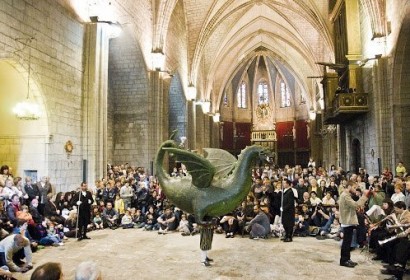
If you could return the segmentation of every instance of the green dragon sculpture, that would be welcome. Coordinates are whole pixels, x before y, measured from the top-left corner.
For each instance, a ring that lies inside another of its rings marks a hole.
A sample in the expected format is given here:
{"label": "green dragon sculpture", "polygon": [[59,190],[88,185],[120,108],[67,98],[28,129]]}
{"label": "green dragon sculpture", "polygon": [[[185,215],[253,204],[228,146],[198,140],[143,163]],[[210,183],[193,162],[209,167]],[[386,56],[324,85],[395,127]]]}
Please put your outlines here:
{"label": "green dragon sculpture", "polygon": [[[178,147],[175,141],[171,140],[167,140],[162,144],[157,153],[155,164],[157,175],[162,189],[169,200],[174,204],[185,212],[194,214],[198,223],[206,223],[207,218],[220,216],[234,210],[247,195],[251,187],[251,167],[252,163],[260,154],[265,152],[265,148],[258,146],[250,146],[244,149],[238,158],[223,150],[210,148],[204,149],[205,153],[205,157],[196,154]],[[167,152],[175,156],[177,160],[183,163],[187,168],[189,175],[184,177],[172,177],[164,170],[163,165],[164,157]]]}

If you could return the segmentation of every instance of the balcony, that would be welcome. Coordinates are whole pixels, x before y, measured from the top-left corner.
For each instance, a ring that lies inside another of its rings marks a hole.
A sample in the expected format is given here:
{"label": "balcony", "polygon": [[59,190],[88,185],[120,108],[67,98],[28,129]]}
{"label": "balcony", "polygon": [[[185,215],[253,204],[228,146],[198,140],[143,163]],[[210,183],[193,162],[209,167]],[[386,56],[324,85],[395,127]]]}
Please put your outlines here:
{"label": "balcony", "polygon": [[338,93],[333,100],[331,108],[326,108],[325,117],[325,124],[338,124],[345,123],[351,121],[357,117],[368,112],[369,111],[368,102],[368,93]]}
{"label": "balcony", "polygon": [[251,142],[270,142],[274,141],[275,142],[277,141],[276,132],[275,130],[261,130],[257,131],[252,131],[251,138]]}
{"label": "balcony", "polygon": [[258,130],[256,131],[252,131],[251,136],[251,143],[254,144],[262,146],[268,148],[273,153],[271,154],[276,154],[276,149],[277,135],[275,130]]}

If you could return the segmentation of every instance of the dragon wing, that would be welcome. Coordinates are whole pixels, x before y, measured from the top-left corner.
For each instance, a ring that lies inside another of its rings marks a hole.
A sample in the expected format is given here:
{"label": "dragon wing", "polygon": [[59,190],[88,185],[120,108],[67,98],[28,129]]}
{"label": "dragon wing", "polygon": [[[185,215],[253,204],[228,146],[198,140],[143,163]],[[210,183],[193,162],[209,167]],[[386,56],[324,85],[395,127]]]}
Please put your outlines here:
{"label": "dragon wing", "polygon": [[176,148],[164,148],[163,149],[174,155],[178,161],[182,162],[186,166],[189,173],[192,177],[192,182],[196,187],[201,188],[205,188],[209,187],[213,179],[215,173],[215,169],[211,162],[203,157],[194,153],[182,149]]}
{"label": "dragon wing", "polygon": [[234,168],[237,161],[236,157],[230,153],[226,151],[221,149],[211,148],[204,148],[205,154],[206,152],[205,158],[208,159],[215,168],[216,172],[215,173],[215,177],[222,178],[227,176]]}

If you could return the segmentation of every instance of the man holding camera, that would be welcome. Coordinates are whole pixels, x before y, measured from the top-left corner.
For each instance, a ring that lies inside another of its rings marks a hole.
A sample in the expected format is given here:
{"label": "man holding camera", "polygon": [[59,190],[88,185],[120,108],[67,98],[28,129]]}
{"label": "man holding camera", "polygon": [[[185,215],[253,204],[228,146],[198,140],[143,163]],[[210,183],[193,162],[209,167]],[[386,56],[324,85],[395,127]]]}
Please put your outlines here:
{"label": "man holding camera", "polygon": [[343,240],[341,248],[340,266],[350,267],[351,268],[355,267],[358,264],[350,259],[350,248],[352,240],[353,235],[353,231],[359,223],[356,211],[356,208],[364,206],[365,203],[368,199],[370,193],[366,190],[364,193],[365,195],[361,196],[358,201],[353,201],[352,195],[357,187],[357,183],[350,181],[344,187],[343,191],[340,196],[339,200],[340,222],[343,229]]}

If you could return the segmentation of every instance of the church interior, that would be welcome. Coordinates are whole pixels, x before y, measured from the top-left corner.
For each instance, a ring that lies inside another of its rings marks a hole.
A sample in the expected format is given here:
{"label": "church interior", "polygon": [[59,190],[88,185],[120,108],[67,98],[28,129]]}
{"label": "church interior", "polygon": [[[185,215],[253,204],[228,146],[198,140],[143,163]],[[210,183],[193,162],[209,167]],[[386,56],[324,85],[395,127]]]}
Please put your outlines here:
{"label": "church interior", "polygon": [[260,144],[272,149],[271,159],[277,166],[306,164],[311,156],[321,166],[327,169],[334,165],[352,172],[364,167],[370,175],[378,175],[385,166],[391,169],[400,161],[410,165],[409,134],[405,133],[409,90],[406,72],[408,29],[408,1],[377,0],[287,1],[252,0],[234,1],[184,1],[62,0],[54,1],[3,0],[0,7],[0,96],[2,127],[0,134],[0,161],[21,176],[50,176],[58,190],[71,190],[82,180],[93,182],[106,174],[106,164],[128,164],[144,167],[152,174],[155,154],[161,142],[167,139],[173,130],[178,129],[177,139],[189,149],[201,152],[204,147],[222,148],[236,155],[245,147],[252,144]]}

